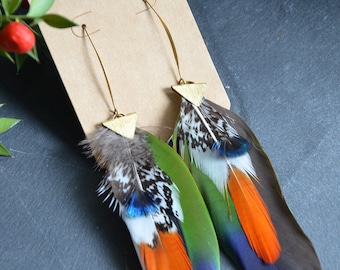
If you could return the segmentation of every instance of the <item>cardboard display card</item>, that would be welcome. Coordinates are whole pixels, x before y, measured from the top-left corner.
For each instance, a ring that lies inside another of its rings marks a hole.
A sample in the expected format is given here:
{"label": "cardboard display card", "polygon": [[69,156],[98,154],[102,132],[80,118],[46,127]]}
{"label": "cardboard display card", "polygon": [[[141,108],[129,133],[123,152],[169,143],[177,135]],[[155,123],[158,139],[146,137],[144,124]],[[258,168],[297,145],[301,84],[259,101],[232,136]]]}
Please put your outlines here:
{"label": "cardboard display card", "polygon": [[[57,0],[48,13],[57,13],[75,21],[79,26],[68,29],[55,29],[43,23],[39,25],[55,63],[84,131],[88,135],[96,126],[110,118],[110,112],[113,108],[104,76],[98,60],[88,38],[84,37],[81,25],[85,24],[99,54],[105,68],[112,91],[115,104],[119,112],[126,114],[133,112],[138,112],[137,126],[156,134],[166,140],[172,132],[179,110],[180,96],[169,87],[178,83],[179,77],[175,60],[169,40],[161,23],[154,13],[150,11],[142,0],[109,0],[91,1],[87,0],[79,1]],[[185,80],[197,82],[205,82],[209,85],[205,96],[224,107],[229,108],[229,101],[189,7],[185,0],[158,0],[154,7],[168,26],[174,41],[178,55],[181,72]]]}

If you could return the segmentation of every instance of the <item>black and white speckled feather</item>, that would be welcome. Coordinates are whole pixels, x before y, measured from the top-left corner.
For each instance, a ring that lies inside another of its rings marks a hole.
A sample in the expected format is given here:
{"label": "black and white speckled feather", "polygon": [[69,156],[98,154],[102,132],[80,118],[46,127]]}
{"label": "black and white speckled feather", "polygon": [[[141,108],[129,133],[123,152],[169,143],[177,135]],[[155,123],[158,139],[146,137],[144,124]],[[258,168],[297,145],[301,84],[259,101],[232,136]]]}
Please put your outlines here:
{"label": "black and white speckled feather", "polygon": [[158,229],[166,231],[170,231],[176,227],[174,223],[177,219],[182,220],[182,214],[181,209],[178,203],[178,189],[168,176],[156,165],[153,154],[146,139],[146,133],[138,129],[133,139],[128,139],[119,135],[104,127],[100,127],[86,140],[83,143],[87,149],[90,156],[94,156],[99,167],[106,169],[105,175],[98,189],[98,195],[107,194],[106,199],[111,198],[110,206],[119,204],[121,215],[127,218],[143,218],[150,214]]}
{"label": "black and white speckled feather", "polygon": [[[188,146],[190,154],[191,161],[206,174],[211,178],[223,196],[225,196],[226,182],[228,178],[230,166],[235,166],[245,173],[256,178],[256,174],[249,156],[248,151],[251,145],[238,133],[234,127],[234,119],[225,114],[220,113],[209,100],[203,99],[201,105],[198,107],[182,98],[179,120],[176,127],[176,147],[180,152],[185,150],[184,144]],[[180,154],[183,156],[183,152]]]}

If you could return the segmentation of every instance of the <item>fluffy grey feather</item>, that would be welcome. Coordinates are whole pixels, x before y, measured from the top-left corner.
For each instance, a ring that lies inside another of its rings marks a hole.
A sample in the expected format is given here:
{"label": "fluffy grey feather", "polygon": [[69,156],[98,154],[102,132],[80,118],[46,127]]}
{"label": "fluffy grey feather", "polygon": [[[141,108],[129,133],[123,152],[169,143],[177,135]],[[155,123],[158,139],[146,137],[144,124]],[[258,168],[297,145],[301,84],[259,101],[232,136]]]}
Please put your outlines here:
{"label": "fluffy grey feather", "polygon": [[111,197],[111,201],[110,205],[118,201],[121,207],[120,210],[124,209],[126,215],[133,217],[152,214],[158,228],[169,230],[175,225],[173,222],[182,215],[174,205],[174,200],[178,198],[178,190],[169,177],[156,165],[153,153],[146,138],[147,134],[144,131],[137,129],[133,139],[128,139],[119,135],[104,127],[99,127],[97,130],[81,143],[87,151],[88,155],[95,158],[98,166],[107,170],[98,190],[99,195],[107,193],[105,200]]}

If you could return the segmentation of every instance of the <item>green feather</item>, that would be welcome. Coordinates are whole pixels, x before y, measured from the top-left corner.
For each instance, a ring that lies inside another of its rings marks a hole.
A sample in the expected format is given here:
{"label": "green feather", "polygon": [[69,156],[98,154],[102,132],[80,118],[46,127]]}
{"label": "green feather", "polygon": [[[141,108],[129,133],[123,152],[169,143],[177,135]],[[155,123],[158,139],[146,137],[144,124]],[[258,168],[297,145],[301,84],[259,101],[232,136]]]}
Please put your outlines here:
{"label": "green feather", "polygon": [[[201,171],[193,164],[191,164],[191,171],[193,176],[195,180],[197,180],[204,199],[206,203],[215,225],[215,229],[221,232],[225,230],[225,226],[227,223],[229,228],[240,229],[241,227],[235,208],[234,204],[229,193],[226,199],[223,197],[209,177]],[[225,213],[222,216],[221,213]],[[221,235],[218,232],[217,235]]]}
{"label": "green feather", "polygon": [[[194,162],[191,162],[190,156],[187,144],[184,142],[182,156],[184,161],[190,169],[193,177],[197,184],[207,206],[213,222],[219,242],[224,251],[228,254],[235,264],[238,269],[252,269],[254,265],[259,266],[257,257],[249,245],[246,237],[243,232],[236,210],[229,191],[226,191],[226,196],[223,196],[211,179],[198,168],[197,167]],[[240,254],[242,254],[246,258],[246,262],[243,258]],[[255,258],[256,264],[252,265],[254,261],[254,256]]]}
{"label": "green feather", "polygon": [[[236,231],[241,229],[241,225],[238,218],[234,204],[229,193],[227,197],[223,197],[219,191],[216,186],[210,178],[200,170],[197,167],[193,162],[190,162],[189,152],[186,143],[184,146],[183,160],[189,167],[191,171],[192,175],[198,186],[203,196],[205,202],[210,213],[217,235],[220,238],[224,235],[225,231],[226,224],[228,225],[228,229],[232,231],[234,230]],[[225,241],[222,239],[218,239],[222,245]],[[228,249],[227,247],[223,246],[224,249]]]}
{"label": "green feather", "polygon": [[[180,191],[180,201],[183,211],[184,219],[181,225],[189,255],[193,263],[194,269],[220,269],[220,259],[218,243],[214,228],[204,201],[196,184],[188,168],[177,153],[171,149],[168,145],[153,135],[148,134],[147,139],[150,144],[150,148],[154,153],[154,158],[157,164],[163,171],[169,175]],[[206,243],[206,246],[202,246],[202,243]]]}

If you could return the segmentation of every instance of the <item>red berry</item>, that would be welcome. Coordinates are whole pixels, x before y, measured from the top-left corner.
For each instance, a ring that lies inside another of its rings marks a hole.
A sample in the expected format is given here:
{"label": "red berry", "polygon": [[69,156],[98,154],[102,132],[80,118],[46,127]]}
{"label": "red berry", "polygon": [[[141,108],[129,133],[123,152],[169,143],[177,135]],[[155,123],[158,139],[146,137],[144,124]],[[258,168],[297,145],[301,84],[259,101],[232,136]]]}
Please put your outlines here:
{"label": "red berry", "polygon": [[12,22],[7,24],[0,33],[0,47],[5,51],[9,52],[22,53],[26,53],[32,49],[35,44],[35,36],[33,32],[27,26],[20,22]]}

